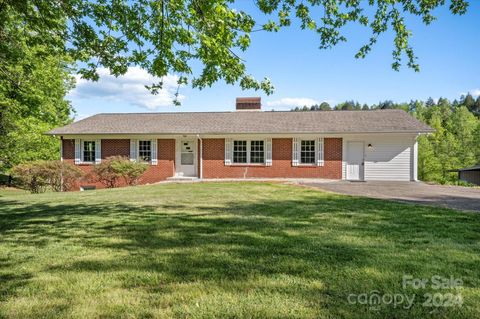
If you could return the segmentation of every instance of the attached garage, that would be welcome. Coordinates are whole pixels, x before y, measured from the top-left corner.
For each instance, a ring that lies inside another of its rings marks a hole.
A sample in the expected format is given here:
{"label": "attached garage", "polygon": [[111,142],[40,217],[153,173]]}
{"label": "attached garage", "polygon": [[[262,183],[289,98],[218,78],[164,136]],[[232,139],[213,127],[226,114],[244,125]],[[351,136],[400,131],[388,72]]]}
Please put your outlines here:
{"label": "attached garage", "polygon": [[344,137],[344,149],[343,178],[347,180],[382,181],[413,181],[417,180],[417,151],[416,134],[392,134],[386,133],[381,135],[375,134],[356,135],[351,137],[348,136]]}

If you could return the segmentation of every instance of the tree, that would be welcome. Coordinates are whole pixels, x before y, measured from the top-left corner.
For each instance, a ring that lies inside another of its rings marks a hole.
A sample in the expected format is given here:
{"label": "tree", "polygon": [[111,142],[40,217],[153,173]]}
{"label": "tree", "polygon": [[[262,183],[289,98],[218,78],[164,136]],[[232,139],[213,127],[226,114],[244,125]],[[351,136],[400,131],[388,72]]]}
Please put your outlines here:
{"label": "tree", "polygon": [[7,29],[6,33],[0,32],[0,37],[4,42],[0,41],[0,55],[1,59],[0,72],[0,172],[24,161],[44,159],[44,160],[58,158],[59,150],[59,143],[42,134],[54,127],[67,124],[73,111],[69,102],[64,100],[64,96],[74,86],[68,57],[61,52],[41,44],[32,43],[28,35],[34,31],[25,28],[14,18],[13,14],[5,16],[5,12],[0,10],[0,15],[7,20],[0,22],[2,26]]}
{"label": "tree", "polygon": [[378,108],[381,109],[391,109],[395,108],[395,106],[392,100],[388,100],[380,102],[379,101]]}
{"label": "tree", "polygon": [[[2,2],[0,13],[0,62],[0,150],[0,171],[26,160],[41,159],[50,159],[58,154],[58,141],[54,146],[51,140],[41,134],[57,125],[67,124],[71,110],[69,103],[63,100],[67,91],[72,87],[72,79],[69,73],[67,58],[63,53],[33,40],[32,36],[36,31],[25,26],[14,11],[8,9],[6,3]],[[42,156],[35,156],[36,150],[43,152]]]}
{"label": "tree", "polygon": [[425,104],[427,108],[428,107],[432,107],[436,105],[436,104],[433,98],[431,97],[429,97]]}
{"label": "tree", "polygon": [[471,113],[464,105],[453,108],[448,100],[440,98],[438,104],[430,107],[419,107],[420,103],[417,102],[417,106],[415,111],[414,116],[434,128],[435,132],[429,135],[418,137],[419,147],[418,169],[420,179],[428,181],[434,181],[442,183],[453,182],[457,180],[456,174],[449,172],[452,170],[476,164],[480,161],[480,120]]}
{"label": "tree", "polygon": [[[207,1],[165,0],[110,1],[66,0],[62,1],[50,0],[2,0],[0,4],[0,56],[10,58],[19,52],[11,33],[11,23],[12,19],[30,31],[25,34],[27,43],[47,46],[62,56],[65,52],[74,60],[82,63],[79,72],[87,79],[98,80],[97,67],[102,66],[108,68],[114,76],[124,74],[130,65],[138,65],[153,75],[161,78],[169,74],[178,75],[178,85],[189,84],[193,87],[205,88],[220,80],[230,84],[238,84],[244,89],[262,90],[268,94],[273,93],[273,86],[268,78],[258,81],[248,72],[240,54],[250,46],[252,33],[259,31],[274,32],[291,25],[293,19],[298,19],[301,29],[311,30],[319,36],[321,49],[330,48],[347,40],[344,29],[349,22],[369,28],[371,34],[356,54],[356,58],[363,58],[370,52],[380,36],[391,29],[394,34],[392,57],[392,69],[399,70],[404,55],[407,59],[407,66],[418,71],[417,59],[409,42],[411,35],[404,18],[411,15],[417,16],[427,25],[434,21],[433,10],[446,5],[444,1],[406,0],[380,0],[367,2],[344,0],[334,1],[320,0],[259,0],[255,2],[262,17],[275,17],[262,25],[253,19],[252,14],[236,9],[234,1],[214,0]],[[464,14],[468,7],[468,0],[450,0],[449,7],[451,14]],[[154,93],[163,86],[161,81],[150,86]],[[2,72],[10,78],[11,74]]]}
{"label": "tree", "polygon": [[368,105],[367,104],[363,104],[362,109],[363,110],[369,110],[370,109]]}
{"label": "tree", "polygon": [[356,108],[356,104],[360,105],[357,103],[356,102],[352,100],[350,101],[346,101],[342,103],[340,103],[335,106],[335,110],[355,110]]}
{"label": "tree", "polygon": [[438,105],[442,107],[450,108],[452,107],[450,101],[448,99],[440,97],[437,102],[437,106]]}
{"label": "tree", "polygon": [[480,96],[478,96],[473,107],[469,110],[473,113],[478,116],[480,116]]}
{"label": "tree", "polygon": [[329,103],[325,102],[322,102],[319,107],[319,110],[322,111],[330,111],[331,109],[331,105],[330,107]]}
{"label": "tree", "polygon": [[475,102],[476,102],[472,95],[470,93],[466,95],[462,101],[461,104],[465,106],[471,111],[475,108]]}
{"label": "tree", "polygon": [[416,117],[424,122],[426,121],[420,117],[423,113],[425,109],[425,106],[423,101],[417,100],[411,100],[409,104],[408,105],[408,112],[412,114],[415,118]]}

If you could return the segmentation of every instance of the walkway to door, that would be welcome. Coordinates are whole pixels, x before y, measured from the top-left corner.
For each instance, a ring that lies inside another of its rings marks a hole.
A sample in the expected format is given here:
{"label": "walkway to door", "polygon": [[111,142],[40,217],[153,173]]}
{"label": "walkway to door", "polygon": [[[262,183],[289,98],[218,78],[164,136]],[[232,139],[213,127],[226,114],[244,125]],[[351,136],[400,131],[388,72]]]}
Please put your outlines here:
{"label": "walkway to door", "polygon": [[376,182],[372,181],[366,182],[355,182],[339,181],[327,183],[318,183],[306,181],[301,183],[303,185],[312,186],[324,190],[348,195],[361,196],[410,202],[444,207],[461,210],[466,210],[480,212],[480,188],[474,188],[454,186],[431,185],[420,182]]}

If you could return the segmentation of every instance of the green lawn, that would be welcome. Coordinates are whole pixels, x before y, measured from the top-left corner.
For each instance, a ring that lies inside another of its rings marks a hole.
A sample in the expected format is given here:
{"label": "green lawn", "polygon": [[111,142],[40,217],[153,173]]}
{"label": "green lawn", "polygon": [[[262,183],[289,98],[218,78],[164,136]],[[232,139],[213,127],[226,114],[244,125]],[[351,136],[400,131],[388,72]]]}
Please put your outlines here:
{"label": "green lawn", "polygon": [[[22,192],[4,191],[0,193],[0,318],[214,318],[480,318],[480,215],[443,209],[337,195],[281,183],[233,183],[167,184],[85,192],[30,195]],[[410,310],[387,303],[371,305],[349,303],[348,296],[373,292],[381,295],[390,294],[417,295]],[[429,284],[425,289],[402,288],[402,275],[411,275],[416,278],[430,278],[434,275],[461,278],[462,288],[434,290]],[[447,292],[463,297],[462,307],[424,307],[425,293],[439,293],[448,299]]]}

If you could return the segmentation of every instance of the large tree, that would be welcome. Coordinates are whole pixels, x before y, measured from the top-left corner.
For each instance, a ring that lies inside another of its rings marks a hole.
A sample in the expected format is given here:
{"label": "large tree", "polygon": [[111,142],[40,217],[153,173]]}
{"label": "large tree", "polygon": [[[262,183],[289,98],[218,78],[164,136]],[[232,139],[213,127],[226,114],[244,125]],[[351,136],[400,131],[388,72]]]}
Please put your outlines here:
{"label": "large tree", "polygon": [[0,10],[0,19],[2,26],[0,34],[0,172],[24,161],[30,160],[58,158],[58,141],[44,135],[45,132],[56,126],[65,124],[70,121],[72,109],[69,103],[64,99],[66,94],[73,84],[70,67],[70,58],[62,51],[55,47],[50,47],[40,41],[32,41],[32,34],[36,33],[20,21],[14,11]]}
{"label": "large tree", "polygon": [[[139,65],[153,75],[161,78],[169,74],[179,75],[179,84],[188,84],[194,87],[204,88],[220,80],[230,84],[238,84],[245,89],[261,89],[268,94],[272,92],[273,86],[268,78],[258,81],[250,75],[240,54],[249,47],[251,34],[257,31],[275,32],[292,24],[292,20],[299,21],[301,28],[318,33],[320,48],[330,48],[347,39],[342,29],[349,23],[362,24],[371,34],[365,38],[365,45],[360,48],[355,56],[360,59],[366,56],[383,33],[392,30],[394,34],[392,57],[392,67],[398,71],[404,57],[408,67],[418,70],[415,54],[409,42],[412,33],[408,28],[405,21],[406,16],[417,16],[428,26],[435,18],[432,13],[436,8],[447,5],[445,0],[378,0],[374,1],[346,0],[255,0],[256,7],[261,14],[261,21],[255,21],[251,12],[236,10],[236,3],[232,0],[98,0],[94,1],[80,0],[0,0],[0,12],[13,14],[16,19],[32,31],[26,34],[29,42],[43,44],[69,54],[74,60],[82,62],[80,72],[87,79],[98,79],[96,69],[100,66],[108,67],[114,75],[125,74],[129,65]],[[468,0],[450,0],[448,6],[452,14],[462,14],[467,11]],[[0,19],[0,42],[5,40],[5,19]],[[163,86],[161,82],[150,86],[154,92]],[[0,50],[9,51],[8,45],[3,45]]]}

